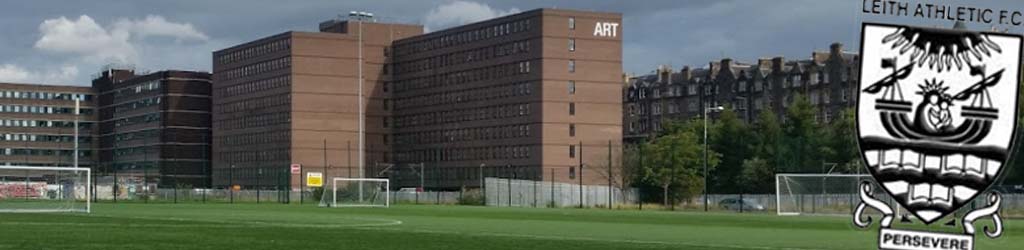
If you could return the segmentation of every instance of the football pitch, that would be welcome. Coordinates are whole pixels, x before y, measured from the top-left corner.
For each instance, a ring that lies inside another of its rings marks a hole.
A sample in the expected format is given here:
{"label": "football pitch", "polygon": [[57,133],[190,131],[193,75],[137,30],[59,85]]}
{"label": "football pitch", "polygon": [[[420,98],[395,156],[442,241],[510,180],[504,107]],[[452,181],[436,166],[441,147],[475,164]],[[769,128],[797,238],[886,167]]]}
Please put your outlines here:
{"label": "football pitch", "polygon": [[[877,229],[854,230],[849,217],[798,216],[784,217],[767,214],[751,214],[581,209],[504,208],[460,206],[399,205],[388,208],[318,208],[313,206],[252,204],[95,204],[92,214],[0,214],[0,249],[347,249],[877,249]],[[1019,220],[1007,220],[1005,236],[995,240],[976,236],[978,249],[1024,249],[1024,223]]]}

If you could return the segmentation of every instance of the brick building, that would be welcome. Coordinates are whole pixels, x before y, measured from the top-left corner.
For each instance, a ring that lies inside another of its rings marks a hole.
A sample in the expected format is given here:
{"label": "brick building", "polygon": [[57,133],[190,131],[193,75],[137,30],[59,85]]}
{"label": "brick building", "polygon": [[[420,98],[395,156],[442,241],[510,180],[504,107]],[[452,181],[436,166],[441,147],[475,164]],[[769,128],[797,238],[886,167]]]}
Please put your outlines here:
{"label": "brick building", "polygon": [[[0,83],[0,164],[15,166],[49,166],[72,167],[74,162],[74,124],[77,118],[79,125],[79,167],[96,167],[98,154],[94,150],[97,143],[95,133],[97,129],[96,100],[94,92],[88,87],[29,84]],[[76,99],[80,101],[80,116],[74,113]]]}
{"label": "brick building", "polygon": [[623,91],[623,141],[636,142],[655,135],[662,127],[663,122],[671,120],[683,120],[703,116],[704,108],[722,106],[734,109],[743,121],[752,122],[762,110],[770,109],[779,117],[779,121],[785,122],[785,111],[798,93],[806,96],[812,104],[819,108],[817,118],[819,122],[829,122],[846,108],[855,107],[859,56],[843,50],[842,44],[831,44],[829,51],[822,52],[816,51],[807,59],[789,61],[781,57],[760,59],[757,63],[751,64],[736,62],[729,58],[711,62],[706,67],[694,68],[685,67],[677,73],[667,66],[660,66],[653,74],[627,78]]}
{"label": "brick building", "polygon": [[99,140],[97,147],[100,162],[97,174],[112,175],[116,171],[120,182],[155,184],[162,187],[179,186],[206,187],[209,183],[209,163],[211,88],[210,74],[203,72],[179,71],[162,71],[137,75],[133,70],[121,69],[111,69],[100,73],[92,83],[92,89],[97,95],[99,129],[97,133]]}
{"label": "brick building", "polygon": [[[413,165],[431,169],[431,187],[446,189],[479,185],[479,176],[503,176],[510,171],[522,179],[550,180],[547,169],[567,170],[578,165],[580,159],[605,159],[580,153],[579,143],[604,145],[621,140],[621,14],[566,10],[540,9],[423,34],[423,26],[377,22],[373,19],[331,20],[320,24],[320,32],[288,32],[214,52],[213,172],[215,185],[251,185],[287,170],[290,164],[301,164],[303,171],[327,172],[327,177],[356,176],[364,168],[366,177],[388,177],[400,185],[415,177]],[[365,122],[359,123],[358,80],[362,79]],[[365,127],[365,147],[358,147],[360,123]],[[302,175],[290,175],[291,187],[298,187]]]}

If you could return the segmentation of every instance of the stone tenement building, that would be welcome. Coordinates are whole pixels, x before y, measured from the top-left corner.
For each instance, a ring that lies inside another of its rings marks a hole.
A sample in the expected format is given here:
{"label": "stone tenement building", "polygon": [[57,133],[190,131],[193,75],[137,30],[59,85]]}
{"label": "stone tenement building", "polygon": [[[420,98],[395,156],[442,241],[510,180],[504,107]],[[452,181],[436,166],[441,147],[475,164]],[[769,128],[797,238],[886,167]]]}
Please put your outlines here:
{"label": "stone tenement building", "polygon": [[809,59],[788,61],[781,57],[759,59],[756,64],[739,63],[728,58],[713,62],[703,68],[685,67],[677,72],[666,66],[659,67],[654,74],[626,78],[623,90],[623,140],[629,144],[656,135],[662,128],[663,122],[671,120],[684,120],[703,116],[703,107],[716,107],[721,106],[735,110],[739,117],[748,123],[755,120],[762,110],[770,109],[778,116],[781,122],[785,122],[785,111],[798,94],[803,94],[819,109],[816,117],[819,122],[829,122],[846,108],[856,106],[856,85],[859,67],[859,55],[844,51],[841,43],[834,43],[827,52],[814,51]]}

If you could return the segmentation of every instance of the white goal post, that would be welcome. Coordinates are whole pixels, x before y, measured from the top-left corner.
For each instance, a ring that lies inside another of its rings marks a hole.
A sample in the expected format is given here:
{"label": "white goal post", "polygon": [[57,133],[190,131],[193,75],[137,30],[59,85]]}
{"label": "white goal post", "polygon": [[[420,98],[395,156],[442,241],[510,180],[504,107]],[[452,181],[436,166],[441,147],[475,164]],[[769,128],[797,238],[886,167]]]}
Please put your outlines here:
{"label": "white goal post", "polygon": [[381,178],[349,178],[337,177],[332,179],[331,207],[390,207],[390,183],[389,179]]}
{"label": "white goal post", "polygon": [[[800,174],[785,173],[776,175],[776,204],[777,214],[786,216],[801,215],[850,215],[855,207],[860,201],[858,190],[859,183],[866,180],[874,181],[870,175],[862,174]],[[876,188],[872,190],[882,190]]]}
{"label": "white goal post", "polygon": [[1,166],[0,167],[0,213],[39,213],[76,212],[91,213],[92,188],[91,170],[87,168],[61,167],[2,166]]}

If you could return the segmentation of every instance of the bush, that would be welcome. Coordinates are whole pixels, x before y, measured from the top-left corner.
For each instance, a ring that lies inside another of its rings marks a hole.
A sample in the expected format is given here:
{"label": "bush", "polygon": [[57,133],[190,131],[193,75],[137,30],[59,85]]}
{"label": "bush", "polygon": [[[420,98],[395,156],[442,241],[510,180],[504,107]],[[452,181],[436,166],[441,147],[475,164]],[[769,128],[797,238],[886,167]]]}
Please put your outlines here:
{"label": "bush", "polygon": [[322,187],[315,187],[311,189],[310,188],[311,195],[314,201],[320,201],[322,197],[324,190],[324,188]]}
{"label": "bush", "polygon": [[485,205],[485,197],[480,190],[473,190],[471,191],[463,191],[463,194],[458,199],[457,203],[460,205],[475,205],[480,206]]}

